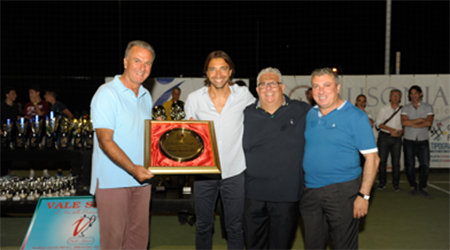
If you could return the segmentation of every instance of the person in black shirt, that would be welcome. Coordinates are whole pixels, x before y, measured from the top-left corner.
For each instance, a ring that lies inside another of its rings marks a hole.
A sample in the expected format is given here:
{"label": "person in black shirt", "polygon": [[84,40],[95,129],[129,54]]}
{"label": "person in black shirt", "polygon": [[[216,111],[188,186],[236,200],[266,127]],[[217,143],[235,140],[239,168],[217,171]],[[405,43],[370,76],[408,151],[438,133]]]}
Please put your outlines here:
{"label": "person in black shirt", "polygon": [[1,126],[0,133],[3,134],[3,125],[6,121],[6,119],[12,119],[16,121],[21,118],[20,117],[20,113],[21,114],[19,106],[15,101],[17,97],[16,90],[11,87],[7,87],[4,91],[6,97],[4,101],[2,102],[1,107]]}

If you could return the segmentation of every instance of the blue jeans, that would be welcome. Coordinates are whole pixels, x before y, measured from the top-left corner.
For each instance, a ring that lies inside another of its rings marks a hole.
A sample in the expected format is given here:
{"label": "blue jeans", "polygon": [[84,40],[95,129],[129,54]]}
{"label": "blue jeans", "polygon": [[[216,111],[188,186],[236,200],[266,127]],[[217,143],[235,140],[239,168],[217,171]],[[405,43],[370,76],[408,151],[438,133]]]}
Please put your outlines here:
{"label": "blue jeans", "polygon": [[385,186],[387,181],[387,173],[386,169],[389,152],[391,155],[392,164],[393,182],[393,186],[398,188],[400,177],[400,160],[402,141],[401,137],[393,137],[386,133],[380,132],[378,138],[378,150],[380,159],[379,170],[379,178],[380,186]]}
{"label": "blue jeans", "polygon": [[420,141],[415,141],[404,139],[404,146],[405,168],[409,183],[411,187],[417,188],[415,173],[415,156],[417,152],[420,165],[419,189],[425,188],[427,185],[427,180],[429,175],[430,155],[429,142],[428,140]]}
{"label": "blue jeans", "polygon": [[242,224],[245,196],[244,182],[245,178],[244,173],[240,174],[230,178],[219,180],[200,180],[194,182],[194,195],[196,218],[196,249],[212,249],[212,235],[214,223],[214,213],[217,199],[219,192],[222,202],[222,206],[224,213],[225,226],[227,233],[227,238],[228,249],[244,249],[244,244]]}

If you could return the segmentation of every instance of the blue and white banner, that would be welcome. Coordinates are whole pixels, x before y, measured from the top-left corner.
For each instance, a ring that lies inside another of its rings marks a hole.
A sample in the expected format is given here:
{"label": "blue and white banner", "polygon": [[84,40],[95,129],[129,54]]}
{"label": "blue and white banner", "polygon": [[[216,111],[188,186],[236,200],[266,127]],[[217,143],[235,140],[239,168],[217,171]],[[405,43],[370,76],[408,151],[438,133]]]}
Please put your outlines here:
{"label": "blue and white banner", "polygon": [[21,247],[22,250],[27,249],[100,249],[99,221],[97,209],[94,205],[94,201],[92,196],[76,196],[72,197],[44,197],[39,199],[38,203],[26,235]]}

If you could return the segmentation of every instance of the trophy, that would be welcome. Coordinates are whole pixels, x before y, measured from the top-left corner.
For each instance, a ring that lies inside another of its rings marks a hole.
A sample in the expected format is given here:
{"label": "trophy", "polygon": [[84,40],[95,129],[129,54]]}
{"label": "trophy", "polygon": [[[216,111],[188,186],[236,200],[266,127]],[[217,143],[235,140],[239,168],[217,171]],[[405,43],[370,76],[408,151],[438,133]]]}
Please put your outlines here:
{"label": "trophy", "polygon": [[73,140],[72,142],[74,149],[82,149],[83,145],[83,138],[82,134],[83,130],[83,120],[81,119],[73,119],[72,123],[73,131],[74,131],[72,136],[73,136],[72,140]]}
{"label": "trophy", "polygon": [[25,137],[28,125],[28,124],[27,120],[23,117],[19,119],[16,124],[18,131],[18,132],[16,136],[16,148],[25,148]]}
{"label": "trophy", "polygon": [[94,130],[92,121],[89,117],[89,119],[84,119],[85,137],[85,149],[92,149],[93,147],[93,134]]}
{"label": "trophy", "polygon": [[72,126],[71,128],[71,123],[69,119],[67,118],[62,118],[60,122],[60,127],[59,144],[59,148],[63,149],[67,149],[69,146],[69,136]]}
{"label": "trophy", "polygon": [[6,119],[5,123],[3,125],[2,145],[2,148],[9,148],[13,149],[12,135],[12,131],[14,123],[11,119]]}
{"label": "trophy", "polygon": [[163,118],[162,119],[162,120],[166,120],[167,117],[166,114],[165,108],[162,106],[155,106],[152,110],[152,119],[155,120],[159,117]]}
{"label": "trophy", "polygon": [[182,120],[184,119],[186,115],[185,116],[184,106],[184,102],[180,101],[176,101],[172,104],[171,109],[170,115],[173,121],[174,120]]}
{"label": "trophy", "polygon": [[46,137],[45,144],[47,149],[51,149],[55,148],[56,143],[54,139],[55,137],[55,133],[57,130],[57,129],[59,122],[60,117],[59,116],[55,117],[54,111],[50,111],[50,112],[45,121],[46,127]]}
{"label": "trophy", "polygon": [[43,121],[39,116],[40,115],[36,115],[32,120],[31,124],[32,134],[30,138],[29,148],[35,149],[40,147],[40,140]]}
{"label": "trophy", "polygon": [[156,192],[161,191],[165,191],[166,189],[164,185],[164,180],[161,176],[158,180],[158,182],[156,188]]}

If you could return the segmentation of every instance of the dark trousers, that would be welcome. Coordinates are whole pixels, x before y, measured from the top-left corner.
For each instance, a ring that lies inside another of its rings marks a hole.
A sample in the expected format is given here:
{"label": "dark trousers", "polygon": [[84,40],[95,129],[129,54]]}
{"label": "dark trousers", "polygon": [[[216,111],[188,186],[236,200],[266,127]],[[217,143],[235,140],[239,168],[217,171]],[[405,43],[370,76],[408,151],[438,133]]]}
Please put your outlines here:
{"label": "dark trousers", "polygon": [[227,233],[227,237],[228,249],[243,249],[244,245],[242,223],[244,204],[244,196],[245,192],[244,187],[244,182],[245,178],[243,173],[230,178],[219,180],[203,180],[194,182],[194,195],[196,218],[196,249],[212,249],[212,235],[214,223],[214,216],[215,206],[219,192],[222,202],[222,207],[224,211],[224,216],[225,226]]}
{"label": "dark trousers", "polygon": [[305,187],[302,196],[300,204],[300,208],[302,219],[304,225],[305,241],[305,249],[326,249],[328,241],[328,237],[330,237],[333,249],[358,249],[358,234],[359,220],[353,217],[353,205],[359,191],[361,183],[361,177],[356,178],[358,179],[342,183],[338,183],[319,188],[309,188]]}
{"label": "dark trousers", "polygon": [[151,192],[151,185],[140,187],[120,188],[102,189],[98,188],[98,180],[95,197],[99,216],[100,238],[101,249],[147,249],[149,237],[149,216]]}
{"label": "dark trousers", "polygon": [[415,141],[404,139],[403,145],[404,149],[405,165],[406,172],[410,186],[417,189],[417,185],[415,173],[415,157],[416,151],[418,156],[420,165],[419,189],[426,188],[429,174],[430,157],[429,140],[419,141]]}
{"label": "dark trousers", "polygon": [[391,155],[392,164],[393,184],[394,187],[398,187],[400,178],[400,160],[402,141],[402,137],[393,137],[385,133],[380,132],[378,138],[378,151],[380,159],[379,170],[379,178],[380,186],[385,186],[387,181],[387,173],[386,169],[389,152]]}
{"label": "dark trousers", "polygon": [[298,225],[299,211],[299,202],[270,202],[247,199],[245,200],[244,217],[244,236],[246,249],[291,249]]}

